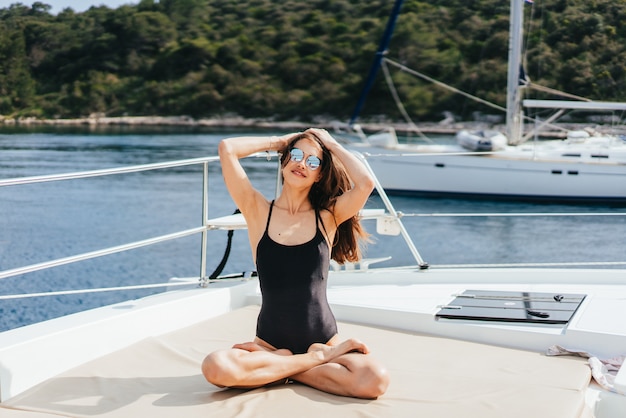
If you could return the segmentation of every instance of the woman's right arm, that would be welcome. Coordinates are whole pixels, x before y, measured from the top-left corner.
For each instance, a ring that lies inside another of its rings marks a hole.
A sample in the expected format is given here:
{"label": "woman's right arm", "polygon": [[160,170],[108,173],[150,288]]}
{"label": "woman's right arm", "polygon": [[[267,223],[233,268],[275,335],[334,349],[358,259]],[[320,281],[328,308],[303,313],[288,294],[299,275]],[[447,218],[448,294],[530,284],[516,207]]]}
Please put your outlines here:
{"label": "woman's right arm", "polygon": [[258,152],[269,151],[281,151],[285,149],[289,141],[295,134],[289,134],[282,136],[236,137],[222,140],[219,144],[218,150],[224,179],[227,188],[233,200],[239,209],[245,215],[253,212],[260,201],[265,202],[266,200],[259,191],[254,188],[240,162],[240,159]]}

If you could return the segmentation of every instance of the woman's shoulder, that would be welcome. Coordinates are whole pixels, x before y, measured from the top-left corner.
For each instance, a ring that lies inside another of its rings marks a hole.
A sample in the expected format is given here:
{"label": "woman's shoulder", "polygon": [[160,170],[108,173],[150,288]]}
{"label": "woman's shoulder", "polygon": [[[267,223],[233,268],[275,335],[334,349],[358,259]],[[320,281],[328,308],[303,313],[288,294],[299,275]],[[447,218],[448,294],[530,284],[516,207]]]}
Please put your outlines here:
{"label": "woman's shoulder", "polygon": [[251,196],[247,203],[244,207],[240,207],[239,209],[243,215],[246,220],[248,227],[250,227],[257,223],[264,221],[267,217],[271,205],[271,201],[266,198],[260,193],[256,192],[254,197]]}
{"label": "woman's shoulder", "polygon": [[321,220],[324,228],[329,231],[333,231],[338,228],[337,222],[334,214],[331,209],[319,209],[318,211],[319,217]]}

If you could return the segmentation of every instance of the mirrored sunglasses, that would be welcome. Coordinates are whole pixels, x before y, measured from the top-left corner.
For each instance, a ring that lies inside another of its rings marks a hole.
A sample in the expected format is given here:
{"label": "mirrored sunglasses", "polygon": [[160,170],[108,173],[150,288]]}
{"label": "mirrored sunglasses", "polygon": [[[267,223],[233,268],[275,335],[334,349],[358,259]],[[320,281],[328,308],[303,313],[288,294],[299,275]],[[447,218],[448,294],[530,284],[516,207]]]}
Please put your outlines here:
{"label": "mirrored sunglasses", "polygon": [[[305,163],[308,168],[312,170],[317,170],[321,165],[322,161],[317,156],[311,155],[306,158]],[[290,152],[290,157],[291,161],[296,162],[301,162],[304,158],[304,153],[301,149],[297,148],[293,148]]]}

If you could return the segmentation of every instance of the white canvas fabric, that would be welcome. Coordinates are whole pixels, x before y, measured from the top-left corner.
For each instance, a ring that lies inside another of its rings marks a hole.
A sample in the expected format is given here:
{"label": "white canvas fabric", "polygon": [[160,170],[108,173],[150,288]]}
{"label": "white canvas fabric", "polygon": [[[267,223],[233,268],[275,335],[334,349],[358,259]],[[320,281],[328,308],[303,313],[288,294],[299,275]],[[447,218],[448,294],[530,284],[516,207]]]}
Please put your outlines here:
{"label": "white canvas fabric", "polygon": [[66,372],[0,404],[0,416],[12,418],[93,417],[187,417],[317,417],[426,417],[529,418],[576,418],[592,416],[585,404],[585,392],[590,380],[590,371],[584,359],[576,357],[551,357],[537,353],[343,323],[338,323],[341,337],[356,337],[367,343],[373,353],[389,370],[391,381],[388,391],[377,400],[364,400],[331,395],[297,383],[252,390],[220,389],[206,382],[200,371],[200,364],[206,354],[217,349],[231,347],[233,343],[252,340],[259,306],[250,306],[172,333],[145,340]]}

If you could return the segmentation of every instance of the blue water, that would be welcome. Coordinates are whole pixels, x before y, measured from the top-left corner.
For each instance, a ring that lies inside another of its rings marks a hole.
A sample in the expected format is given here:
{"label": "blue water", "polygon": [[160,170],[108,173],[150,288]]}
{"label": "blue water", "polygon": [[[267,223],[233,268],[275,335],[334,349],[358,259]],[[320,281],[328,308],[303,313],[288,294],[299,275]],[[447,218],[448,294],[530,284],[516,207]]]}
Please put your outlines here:
{"label": "blue water", "polygon": [[[201,221],[201,167],[193,166],[133,174],[0,188],[0,271],[96,250],[199,226]],[[423,258],[430,264],[607,261],[626,261],[626,217],[511,217],[408,217],[403,220]],[[0,179],[118,167],[215,155],[219,139],[235,133],[177,132],[119,132],[97,133],[81,131],[49,133],[15,132],[0,134]],[[0,280],[0,295],[166,282],[171,277],[199,276],[200,236],[193,236],[162,244],[16,277]],[[141,290],[0,301],[0,331],[90,308],[151,294],[159,290]],[[391,196],[396,209],[408,214],[526,212],[556,213],[565,212],[626,212],[625,208],[420,198]],[[223,185],[218,164],[210,167],[210,192],[209,211],[211,218],[231,214],[235,208]],[[235,231],[232,254],[223,274],[247,272],[254,270],[245,231]],[[398,237],[383,237],[370,244],[368,252],[374,256],[385,254],[393,257],[386,266],[415,262]],[[256,186],[270,197],[274,189],[276,164],[258,159],[245,163]],[[208,274],[218,265],[226,244],[226,231],[214,231],[209,242]],[[367,206],[373,208],[384,207],[379,198],[374,195]],[[366,229],[374,231],[374,224],[366,223]],[[255,132],[237,132],[243,135]]]}

